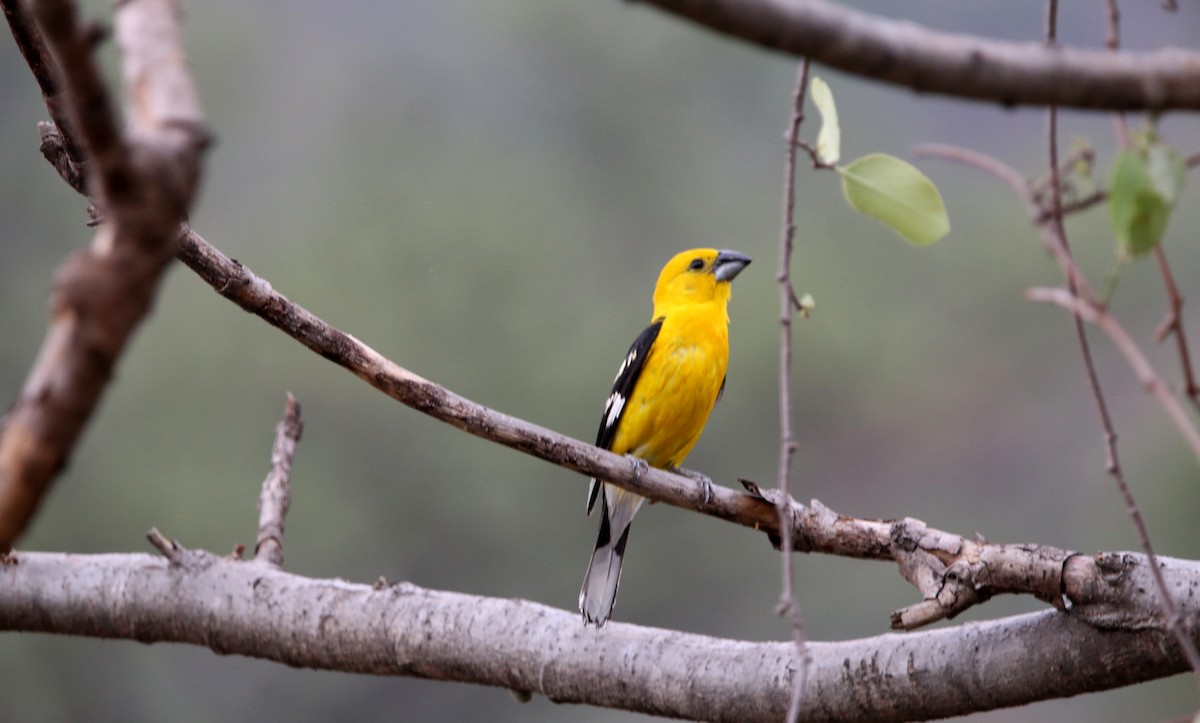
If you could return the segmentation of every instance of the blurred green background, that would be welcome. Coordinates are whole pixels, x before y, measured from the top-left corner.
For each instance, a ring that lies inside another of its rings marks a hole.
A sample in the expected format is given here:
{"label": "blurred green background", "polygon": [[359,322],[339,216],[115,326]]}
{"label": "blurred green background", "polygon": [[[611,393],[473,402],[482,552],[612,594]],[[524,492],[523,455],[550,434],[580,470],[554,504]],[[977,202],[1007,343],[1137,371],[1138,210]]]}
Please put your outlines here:
{"label": "blurred green background", "polygon": [[[648,8],[617,2],[300,2],[212,0],[186,4],[187,47],[216,142],[193,226],[296,301],[405,366],[481,403],[590,441],[619,356],[650,317],[650,291],[660,265],[677,250],[699,245],[735,248],[757,259],[735,286],[728,392],[687,464],[730,486],[738,476],[774,485],[777,460],[778,246],[783,146],[795,61],[714,35]],[[221,298],[184,268],[170,273],[153,316],[137,335],[94,421],[20,547],[77,552],[150,551],[143,534],[153,525],[185,545],[222,552],[255,539],[255,501],[286,390],[301,400],[307,427],[295,461],[285,567],[300,574],[368,582],[380,577],[481,595],[527,598],[572,611],[597,524],[584,516],[585,478],[468,436],[393,402]],[[798,180],[797,290],[815,295],[817,314],[795,326],[796,495],[860,517],[913,516],[955,532],[1090,551],[1138,546],[1104,461],[1101,435],[1068,315],[1022,300],[1025,287],[1060,282],[1015,199],[998,183],[973,170],[922,160],[948,205],[954,231],[938,245],[921,251],[845,207],[832,174],[803,171]],[[522,707],[499,688],[303,671],[193,648],[12,634],[0,636],[0,720],[633,720],[638,716],[536,700]],[[780,562],[761,534],[663,506],[644,508],[632,534],[616,620],[746,639],[786,640],[790,627],[774,615]],[[15,398],[46,330],[49,279],[64,255],[88,242],[84,206],[38,155],[35,122],[46,117],[35,84],[6,32],[0,48],[0,401]],[[918,142],[955,142],[994,154],[1034,177],[1045,167],[1044,114],[921,96],[817,68],[839,99],[846,159],[878,150],[906,157]],[[1178,435],[1104,338],[1092,336],[1120,435],[1124,465],[1161,554],[1197,558],[1198,467]],[[915,600],[893,565],[797,555],[798,596],[813,640],[845,639],[885,633],[890,611]],[[982,721],[1155,720],[1196,707],[1194,685],[1185,678],[979,716]],[[939,28],[1031,41],[1042,32],[1042,4],[995,5],[930,0],[892,9]],[[1113,307],[1172,383],[1179,375],[1171,346],[1154,347],[1151,332],[1165,309],[1159,276],[1148,262],[1125,272]],[[1148,6],[1125,13],[1124,40],[1129,47],[1200,46],[1200,12],[1187,2],[1175,16]],[[1195,178],[1165,241],[1184,293],[1200,300]],[[1103,209],[1071,219],[1068,230],[1085,267],[1099,278],[1112,258]],[[1097,47],[1104,37],[1102,3],[1068,3],[1060,24],[1067,42]],[[1105,174],[1113,141],[1109,116],[1064,113],[1062,139],[1095,138]],[[1195,117],[1168,116],[1164,134],[1185,153],[1200,149]],[[1041,608],[1029,599],[997,599],[963,617],[976,620]],[[1200,341],[1200,306],[1186,309],[1192,338]]]}

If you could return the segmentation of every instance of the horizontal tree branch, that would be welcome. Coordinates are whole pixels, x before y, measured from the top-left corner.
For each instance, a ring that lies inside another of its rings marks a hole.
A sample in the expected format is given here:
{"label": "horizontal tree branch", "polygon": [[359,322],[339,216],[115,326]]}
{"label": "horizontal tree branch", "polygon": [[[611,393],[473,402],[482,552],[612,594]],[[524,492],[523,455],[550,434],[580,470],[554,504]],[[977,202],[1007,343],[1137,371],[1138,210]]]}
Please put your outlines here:
{"label": "horizontal tree branch", "polygon": [[1171,48],[1142,53],[1048,47],[1038,43],[1003,42],[967,35],[935,31],[911,22],[882,18],[822,0],[642,0],[661,9],[717,31],[765,47],[812,60],[854,74],[926,92],[1000,103],[1006,105],[1049,105],[1098,110],[1200,110],[1200,54]]}
{"label": "horizontal tree branch", "polygon": [[[786,710],[796,648],[789,642],[750,643],[613,622],[599,630],[581,625],[577,615],[535,603],[429,590],[405,583],[373,586],[300,577],[256,561],[239,561],[177,548],[174,562],[144,554],[80,555],[20,552],[0,572],[0,629],[200,645],[222,654],[238,654],[306,668],[472,682],[542,695],[556,702],[583,703],[693,720],[779,721]],[[812,664],[800,719],[807,721],[893,721],[950,716],[1127,685],[1180,672],[1187,666],[1170,636],[1154,625],[1103,631],[1056,610],[993,621],[834,643],[809,642]],[[1189,616],[1197,615],[1197,596],[1185,599]]]}

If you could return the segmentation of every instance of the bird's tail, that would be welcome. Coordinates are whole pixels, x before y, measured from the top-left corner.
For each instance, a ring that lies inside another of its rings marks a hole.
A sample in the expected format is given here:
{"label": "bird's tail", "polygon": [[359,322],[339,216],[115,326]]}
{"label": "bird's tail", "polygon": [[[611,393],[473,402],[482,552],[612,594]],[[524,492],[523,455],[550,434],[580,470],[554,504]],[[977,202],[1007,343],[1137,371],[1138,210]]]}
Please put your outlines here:
{"label": "bird's tail", "polygon": [[600,627],[609,619],[615,602],[623,558],[631,521],[645,498],[608,484],[604,484],[601,496],[601,518],[598,539],[587,569],[579,597],[579,605],[585,624],[590,623]]}

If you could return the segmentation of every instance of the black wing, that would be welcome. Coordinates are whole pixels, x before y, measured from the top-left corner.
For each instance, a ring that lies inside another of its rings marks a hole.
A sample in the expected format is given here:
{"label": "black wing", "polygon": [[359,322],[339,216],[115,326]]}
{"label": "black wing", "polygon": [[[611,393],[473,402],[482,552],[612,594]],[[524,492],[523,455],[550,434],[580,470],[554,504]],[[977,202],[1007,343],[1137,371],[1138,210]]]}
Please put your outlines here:
{"label": "black wing", "polygon": [[[660,317],[645,329],[634,341],[622,362],[603,411],[597,435],[596,446],[610,450],[625,409],[625,404],[631,396],[655,341],[661,329],[664,319]],[[594,505],[600,488],[598,481],[593,479],[589,492],[588,509],[589,515]]]}

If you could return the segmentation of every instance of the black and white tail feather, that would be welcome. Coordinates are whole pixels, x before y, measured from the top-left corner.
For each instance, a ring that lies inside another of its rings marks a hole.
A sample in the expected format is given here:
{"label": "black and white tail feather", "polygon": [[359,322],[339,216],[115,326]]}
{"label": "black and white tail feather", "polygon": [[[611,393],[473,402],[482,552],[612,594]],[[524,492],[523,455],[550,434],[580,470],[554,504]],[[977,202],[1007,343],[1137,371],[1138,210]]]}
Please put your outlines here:
{"label": "black and white tail feather", "polygon": [[[645,498],[593,478],[590,483],[587,509],[589,516],[600,498],[600,527],[596,545],[587,569],[579,597],[579,606],[585,623],[603,626],[610,617],[616,598],[624,552],[632,519]],[[619,369],[601,418],[595,446],[611,450],[619,426],[624,415],[626,403],[632,394],[663,323],[663,318],[658,318],[640,334],[630,348]]]}

